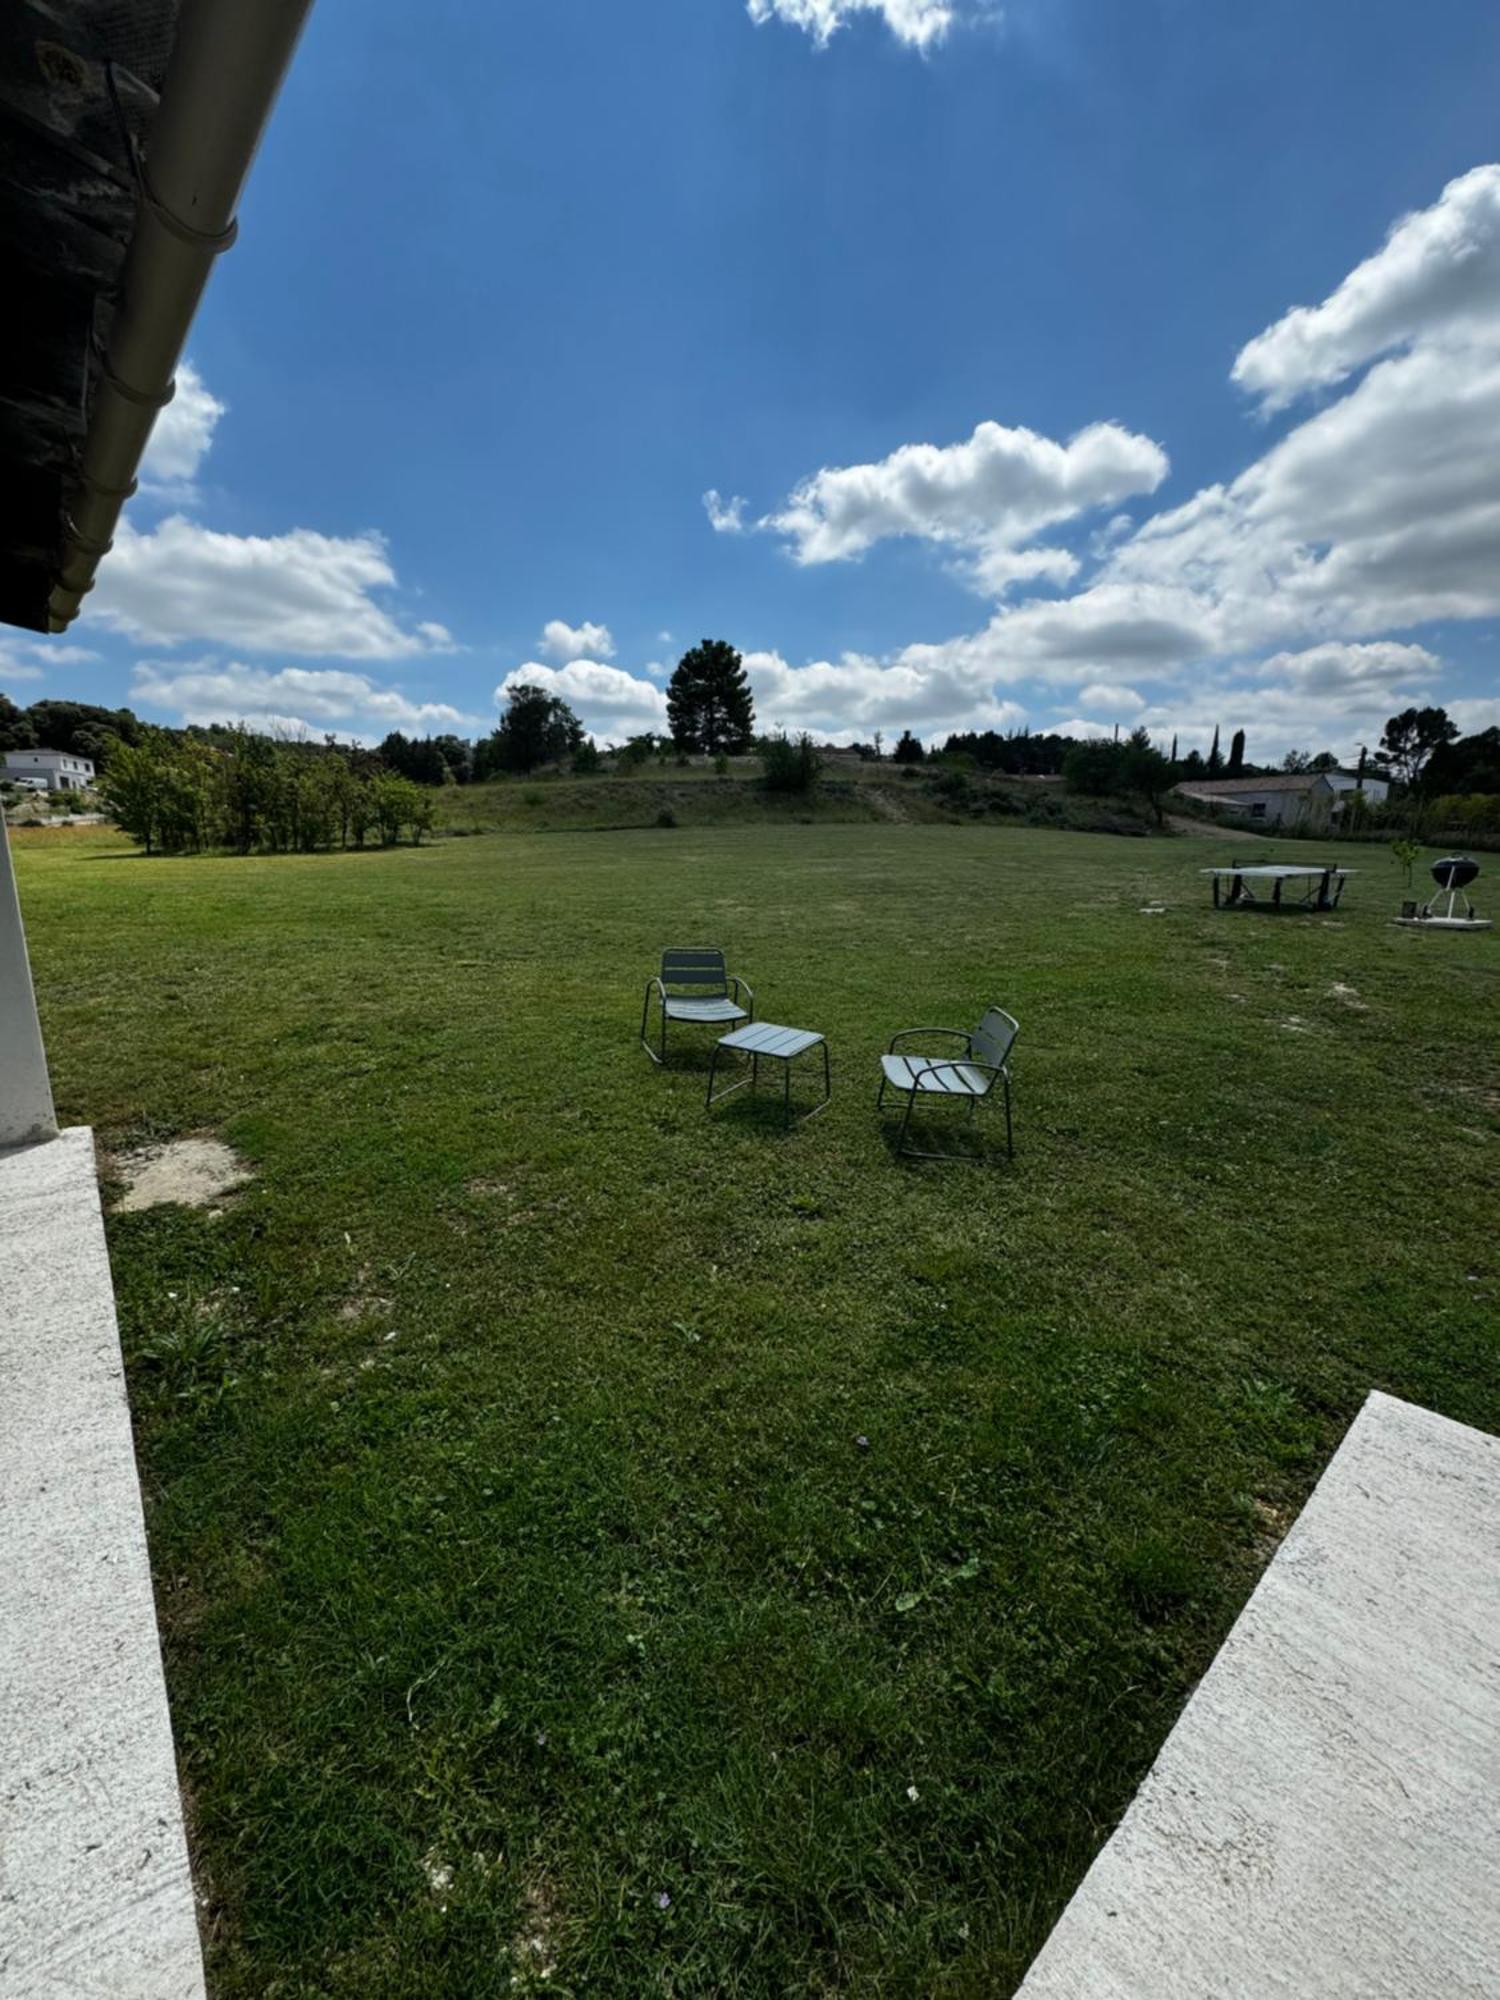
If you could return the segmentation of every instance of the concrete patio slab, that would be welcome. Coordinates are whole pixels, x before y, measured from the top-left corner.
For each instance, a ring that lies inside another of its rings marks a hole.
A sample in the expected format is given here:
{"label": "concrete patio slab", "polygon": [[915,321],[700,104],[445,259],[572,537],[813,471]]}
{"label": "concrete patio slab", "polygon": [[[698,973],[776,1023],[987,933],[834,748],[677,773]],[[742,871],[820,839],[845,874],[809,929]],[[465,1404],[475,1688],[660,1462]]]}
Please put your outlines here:
{"label": "concrete patio slab", "polygon": [[0,2000],[195,2000],[205,1991],[129,1417],[90,1132],[77,1127],[42,1143],[0,1152]]}
{"label": "concrete patio slab", "polygon": [[1494,2000],[1500,1980],[1500,1440],[1379,1393],[1370,1397],[1181,1717],[1117,1831],[1098,1857],[1019,1990],[1022,2000]]}

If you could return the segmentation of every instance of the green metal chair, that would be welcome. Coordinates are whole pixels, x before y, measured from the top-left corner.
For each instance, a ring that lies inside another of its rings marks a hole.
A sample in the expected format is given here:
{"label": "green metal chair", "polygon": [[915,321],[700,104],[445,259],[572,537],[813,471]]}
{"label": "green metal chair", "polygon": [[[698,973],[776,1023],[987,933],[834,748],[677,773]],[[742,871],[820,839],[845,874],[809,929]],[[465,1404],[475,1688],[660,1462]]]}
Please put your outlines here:
{"label": "green metal chair", "polygon": [[[646,983],[640,1033],[642,1046],[655,1063],[665,1063],[668,1021],[730,1029],[754,1019],[754,994],[744,981],[727,974],[724,951],[716,948],[671,948],[663,951],[660,974]],[[659,1045],[655,1050],[646,1036],[653,995],[657,996],[660,1012]]]}
{"label": "green metal chair", "polygon": [[[907,1144],[912,1112],[919,1100],[925,1105],[942,1100],[966,1105],[970,1117],[999,1084],[1003,1092],[1008,1156],[1014,1157],[1009,1056],[1020,1029],[1016,1020],[1003,1010],[991,1007],[973,1032],[939,1028],[920,1028],[897,1033],[882,1060],[882,1077],[876,1108],[882,1107],[887,1088],[905,1095],[906,1102],[896,1149],[901,1156],[931,1159],[965,1159],[973,1156],[961,1152],[920,1150]],[[943,1038],[963,1045],[963,1053],[944,1056],[899,1053],[901,1043],[920,1038]]]}

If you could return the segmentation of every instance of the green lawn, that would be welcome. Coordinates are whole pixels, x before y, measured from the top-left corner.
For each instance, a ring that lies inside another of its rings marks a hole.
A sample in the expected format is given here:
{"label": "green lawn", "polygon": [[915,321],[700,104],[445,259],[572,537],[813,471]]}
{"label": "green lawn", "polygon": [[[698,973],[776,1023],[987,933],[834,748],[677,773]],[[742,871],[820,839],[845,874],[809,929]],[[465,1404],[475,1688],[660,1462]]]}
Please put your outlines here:
{"label": "green lawn", "polygon": [[[991,828],[822,825],[495,837],[371,855],[143,861],[107,833],[24,833],[14,841],[61,1113],[114,1144],[212,1127],[244,1150],[257,1180],[219,1216],[163,1208],[110,1224],[173,1704],[218,1997],[495,1995],[993,1995],[1009,1991],[1128,1797],[1352,1414],[1373,1385],[1497,1429],[1498,936],[1416,937],[1389,926],[1399,875],[1371,848],[1336,920],[1213,914],[1195,868],[1225,847]],[[828,1031],[836,1100],[790,1138],[744,1093],[705,1117],[703,1052],[662,1073],[635,1043],[642,985],[663,942],[723,941],[769,1017]],[[896,1163],[873,1113],[877,1050],[898,1026],[971,1019],[992,999],[1018,1014],[1016,1159],[976,1170]]]}

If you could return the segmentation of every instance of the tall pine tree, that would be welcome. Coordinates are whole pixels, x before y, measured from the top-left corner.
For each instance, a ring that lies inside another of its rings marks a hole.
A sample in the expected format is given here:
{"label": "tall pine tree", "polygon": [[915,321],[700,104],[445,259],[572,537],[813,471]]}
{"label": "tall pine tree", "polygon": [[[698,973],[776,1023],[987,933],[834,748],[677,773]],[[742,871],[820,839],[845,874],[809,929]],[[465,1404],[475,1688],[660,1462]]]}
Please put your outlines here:
{"label": "tall pine tree", "polygon": [[1227,773],[1231,776],[1239,776],[1243,770],[1246,739],[1243,728],[1236,730],[1232,738],[1227,767]]}
{"label": "tall pine tree", "polygon": [[752,746],[754,717],[752,696],[740,653],[725,641],[706,639],[681,657],[666,694],[672,738],[680,750],[743,755]]}

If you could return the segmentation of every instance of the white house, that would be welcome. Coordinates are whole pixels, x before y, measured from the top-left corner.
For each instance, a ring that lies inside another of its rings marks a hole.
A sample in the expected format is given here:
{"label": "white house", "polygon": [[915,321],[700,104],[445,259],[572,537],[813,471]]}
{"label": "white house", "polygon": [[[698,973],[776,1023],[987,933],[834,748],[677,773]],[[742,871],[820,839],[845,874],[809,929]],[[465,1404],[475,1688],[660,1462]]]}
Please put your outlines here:
{"label": "white house", "polygon": [[95,770],[93,762],[85,757],[48,749],[9,750],[4,756],[3,776],[12,782],[27,785],[32,789],[75,790],[93,786]]}
{"label": "white house", "polygon": [[1341,817],[1346,796],[1359,791],[1370,804],[1384,803],[1390,787],[1385,779],[1335,770],[1315,773],[1280,773],[1257,777],[1188,779],[1173,788],[1180,794],[1220,812],[1272,825],[1303,823],[1326,825]]}

